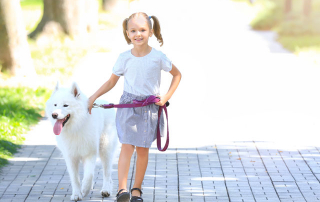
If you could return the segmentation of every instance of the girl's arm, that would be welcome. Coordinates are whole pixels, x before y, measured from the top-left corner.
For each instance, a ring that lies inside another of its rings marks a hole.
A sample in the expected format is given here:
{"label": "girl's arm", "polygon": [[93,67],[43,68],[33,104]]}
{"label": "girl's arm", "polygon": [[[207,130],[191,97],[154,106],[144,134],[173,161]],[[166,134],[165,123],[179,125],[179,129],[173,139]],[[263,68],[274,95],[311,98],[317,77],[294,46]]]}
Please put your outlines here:
{"label": "girl's arm", "polygon": [[170,87],[168,91],[165,95],[161,96],[160,97],[160,101],[154,104],[161,106],[163,106],[171,97],[177,88],[180,82],[182,76],[180,72],[177,67],[173,64],[172,65],[172,70],[170,72],[172,75],[173,76],[172,81]]}
{"label": "girl's arm", "polygon": [[89,99],[88,104],[88,108],[89,114],[91,114],[91,110],[94,102],[97,98],[111,90],[116,84],[120,77],[115,75],[116,74],[112,74],[108,81],[107,81],[92,95]]}

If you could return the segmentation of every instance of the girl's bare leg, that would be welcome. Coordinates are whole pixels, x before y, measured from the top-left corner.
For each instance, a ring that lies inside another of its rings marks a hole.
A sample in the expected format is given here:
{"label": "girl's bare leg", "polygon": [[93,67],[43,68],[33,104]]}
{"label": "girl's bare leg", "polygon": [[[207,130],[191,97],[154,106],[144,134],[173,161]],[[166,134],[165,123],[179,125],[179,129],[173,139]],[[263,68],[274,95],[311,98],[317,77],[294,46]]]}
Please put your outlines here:
{"label": "girl's bare leg", "polygon": [[[137,156],[136,167],[135,181],[133,187],[131,188],[140,188],[141,190],[142,183],[144,178],[148,163],[149,149],[150,148],[136,147]],[[132,193],[133,196],[140,196],[140,192],[135,190]]]}
{"label": "girl's bare leg", "polygon": [[132,145],[126,144],[122,144],[120,155],[118,163],[118,174],[119,186],[118,191],[122,189],[128,190],[127,189],[127,182],[128,174],[130,167],[130,163],[132,155],[134,151],[134,146]]}

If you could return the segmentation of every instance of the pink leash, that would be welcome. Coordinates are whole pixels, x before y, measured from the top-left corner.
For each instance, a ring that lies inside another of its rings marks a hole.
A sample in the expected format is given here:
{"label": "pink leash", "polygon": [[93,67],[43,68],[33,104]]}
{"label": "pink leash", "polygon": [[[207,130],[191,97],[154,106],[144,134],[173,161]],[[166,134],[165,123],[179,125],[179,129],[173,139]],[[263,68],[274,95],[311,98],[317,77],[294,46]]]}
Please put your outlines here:
{"label": "pink leash", "polygon": [[[167,108],[166,104],[163,106],[159,106],[158,116],[157,133],[157,146],[159,151],[166,151],[169,145],[169,132],[168,117]],[[161,100],[157,97],[152,95],[153,96],[149,96],[147,99],[139,101],[140,100],[133,100],[133,103],[129,104],[115,104],[109,103],[111,104],[98,105],[94,103],[93,106],[96,107],[101,107],[106,109],[113,108],[131,108],[147,106],[158,102]],[[167,139],[164,147],[161,150],[161,144],[160,125],[160,118],[162,111],[163,110],[164,110],[166,115],[167,123]]]}

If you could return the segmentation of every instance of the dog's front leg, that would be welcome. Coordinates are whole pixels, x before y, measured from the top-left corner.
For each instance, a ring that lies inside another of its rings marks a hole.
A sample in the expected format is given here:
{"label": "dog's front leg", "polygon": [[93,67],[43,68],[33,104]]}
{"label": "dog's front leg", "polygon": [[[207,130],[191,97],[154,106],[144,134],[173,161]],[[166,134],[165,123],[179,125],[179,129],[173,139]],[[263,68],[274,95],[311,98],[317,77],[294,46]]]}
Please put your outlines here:
{"label": "dog's front leg", "polygon": [[[103,186],[101,192],[100,192],[103,197],[108,197],[111,195],[112,195],[113,184],[112,177],[112,166],[114,155],[114,151],[112,150],[115,150],[110,144],[108,148],[104,146],[102,147],[101,145],[100,150],[100,157],[103,168]],[[110,151],[106,151],[109,147]]]}
{"label": "dog's front leg", "polygon": [[83,197],[85,197],[93,187],[93,181],[95,165],[97,156],[95,155],[84,159],[83,158],[84,170],[84,178],[83,178],[81,191],[83,195]]}
{"label": "dog's front leg", "polygon": [[72,188],[72,194],[70,198],[70,200],[75,201],[82,200],[83,197],[81,192],[80,190],[80,186],[79,169],[79,165],[80,159],[78,158],[70,157],[66,157],[65,159],[67,166],[68,172],[70,177]]}

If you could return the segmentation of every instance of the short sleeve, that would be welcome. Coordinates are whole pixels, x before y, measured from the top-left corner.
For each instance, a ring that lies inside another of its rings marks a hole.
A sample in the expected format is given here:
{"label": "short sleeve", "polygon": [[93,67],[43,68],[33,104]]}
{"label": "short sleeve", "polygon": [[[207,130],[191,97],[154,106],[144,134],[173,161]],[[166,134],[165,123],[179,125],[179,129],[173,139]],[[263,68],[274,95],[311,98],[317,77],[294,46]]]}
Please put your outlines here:
{"label": "short sleeve", "polygon": [[112,73],[118,76],[123,76],[125,71],[124,62],[123,58],[120,56],[122,55],[120,55],[117,60],[113,68]]}
{"label": "short sleeve", "polygon": [[166,55],[162,53],[160,57],[160,59],[161,69],[167,72],[171,71],[172,69],[172,62]]}

